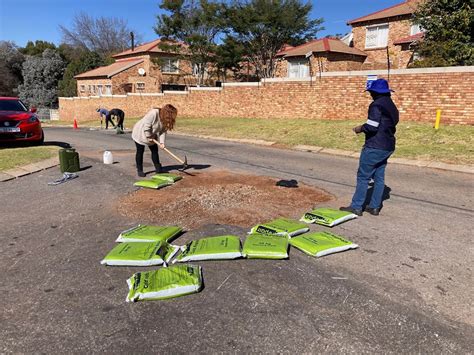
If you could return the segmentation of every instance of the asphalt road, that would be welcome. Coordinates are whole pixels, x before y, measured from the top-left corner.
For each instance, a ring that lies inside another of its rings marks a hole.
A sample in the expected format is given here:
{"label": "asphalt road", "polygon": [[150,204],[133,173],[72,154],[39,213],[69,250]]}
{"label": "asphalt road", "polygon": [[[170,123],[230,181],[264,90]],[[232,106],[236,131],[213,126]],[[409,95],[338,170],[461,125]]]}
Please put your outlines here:
{"label": "asphalt road", "polygon": [[[2,227],[0,234],[0,254],[2,306],[0,316],[0,352],[17,353],[111,352],[126,353],[243,352],[468,353],[473,349],[472,257],[473,175],[389,164],[386,183],[391,190],[380,217],[367,216],[333,228],[361,246],[358,250],[315,259],[293,250],[288,261],[243,260],[224,262],[202,262],[205,286],[201,293],[162,302],[125,303],[127,288],[125,280],[138,269],[105,267],[98,263],[112,247],[119,232],[140,222],[118,216],[114,209],[117,199],[134,190],[135,173],[133,164],[134,146],[129,135],[116,135],[111,132],[49,128],[46,132],[46,142],[68,142],[79,150],[83,169],[78,179],[53,187],[46,184],[61,176],[58,167],[0,184]],[[329,206],[347,205],[354,190],[356,159],[171,135],[166,144],[177,154],[186,156],[196,169],[223,169],[295,180],[324,189],[335,196]],[[243,237],[247,231],[236,226],[208,225],[187,233],[179,239],[179,243],[212,233],[234,233]],[[100,163],[105,149],[113,151],[117,164],[109,166]],[[161,154],[165,167],[176,164]],[[147,155],[144,166],[151,169]]]}

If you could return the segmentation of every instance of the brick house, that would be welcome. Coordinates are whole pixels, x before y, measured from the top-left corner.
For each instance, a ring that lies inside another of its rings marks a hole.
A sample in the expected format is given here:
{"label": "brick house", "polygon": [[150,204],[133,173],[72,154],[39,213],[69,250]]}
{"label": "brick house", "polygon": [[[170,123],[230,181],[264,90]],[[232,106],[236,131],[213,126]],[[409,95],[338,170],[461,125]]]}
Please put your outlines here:
{"label": "brick house", "polygon": [[390,60],[391,68],[398,69],[407,68],[412,62],[414,58],[414,47],[418,41],[422,39],[423,35],[419,25],[413,23],[413,15],[418,5],[422,0],[407,0],[395,5],[361,17],[352,20],[346,23],[352,27],[352,32],[353,36],[352,43],[353,47],[365,52],[367,56],[363,66],[364,69],[387,69],[387,56]]}
{"label": "brick house", "polygon": [[324,38],[311,41],[301,45],[294,47],[287,45],[282,48],[277,54],[278,61],[276,68],[276,77],[302,78],[304,77],[315,76],[320,72],[337,71],[360,70],[367,56],[365,52],[349,46],[337,38]]}
{"label": "brick house", "polygon": [[78,96],[93,96],[116,95],[131,93],[154,93],[166,90],[183,90],[188,86],[195,86],[197,81],[190,61],[179,58],[176,53],[166,52],[159,48],[162,40],[158,39],[114,55],[115,62],[107,66],[99,67],[95,69],[76,75]]}

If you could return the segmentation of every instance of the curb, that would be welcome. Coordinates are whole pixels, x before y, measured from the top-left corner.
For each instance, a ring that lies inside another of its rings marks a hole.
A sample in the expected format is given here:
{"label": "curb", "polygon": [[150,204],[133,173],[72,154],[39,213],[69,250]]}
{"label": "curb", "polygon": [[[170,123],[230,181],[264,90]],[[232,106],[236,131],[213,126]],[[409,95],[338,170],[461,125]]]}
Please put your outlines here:
{"label": "curb", "polygon": [[3,182],[11,180],[40,171],[59,165],[59,157],[54,157],[38,162],[29,164],[22,167],[7,170],[0,173],[0,182]]}

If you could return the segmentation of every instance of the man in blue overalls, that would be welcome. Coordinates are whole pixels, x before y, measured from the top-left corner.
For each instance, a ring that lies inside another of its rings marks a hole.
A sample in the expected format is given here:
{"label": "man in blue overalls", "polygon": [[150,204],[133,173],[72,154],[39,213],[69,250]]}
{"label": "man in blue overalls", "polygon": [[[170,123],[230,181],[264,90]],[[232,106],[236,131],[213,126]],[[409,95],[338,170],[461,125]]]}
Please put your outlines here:
{"label": "man in blue overalls", "polygon": [[351,212],[359,216],[362,216],[364,204],[366,198],[368,186],[371,179],[374,180],[373,190],[371,199],[365,211],[373,215],[378,215],[382,206],[382,201],[385,185],[384,180],[387,161],[395,149],[395,138],[396,126],[399,121],[399,112],[391,98],[391,91],[387,81],[383,79],[379,79],[372,82],[367,91],[371,94],[373,101],[370,105],[368,111],[368,119],[366,123],[362,125],[354,127],[353,130],[356,134],[365,133],[365,144],[361,152],[357,177],[357,186],[350,206],[346,207],[341,207],[340,210]]}

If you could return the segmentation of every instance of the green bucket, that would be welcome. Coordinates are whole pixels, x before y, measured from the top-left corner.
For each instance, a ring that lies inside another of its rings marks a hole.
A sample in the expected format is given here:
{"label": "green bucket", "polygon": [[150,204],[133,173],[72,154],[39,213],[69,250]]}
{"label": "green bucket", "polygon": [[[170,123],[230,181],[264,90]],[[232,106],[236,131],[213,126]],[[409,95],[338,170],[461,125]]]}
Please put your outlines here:
{"label": "green bucket", "polygon": [[79,155],[75,150],[76,149],[69,148],[65,149],[60,149],[59,151],[59,155],[60,169],[62,173],[67,172],[76,172],[80,170]]}

